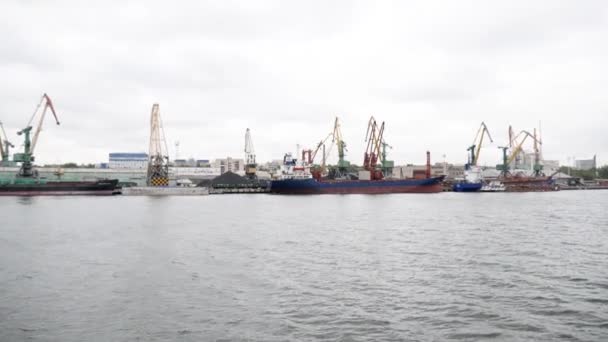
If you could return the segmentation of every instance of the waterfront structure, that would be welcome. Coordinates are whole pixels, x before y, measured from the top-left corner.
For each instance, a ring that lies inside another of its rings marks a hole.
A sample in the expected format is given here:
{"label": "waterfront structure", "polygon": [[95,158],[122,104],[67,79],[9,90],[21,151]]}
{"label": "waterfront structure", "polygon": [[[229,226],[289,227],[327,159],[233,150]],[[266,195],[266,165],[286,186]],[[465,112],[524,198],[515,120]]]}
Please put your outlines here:
{"label": "waterfront structure", "polygon": [[228,157],[223,159],[216,159],[212,164],[212,168],[219,168],[221,174],[230,171],[236,173],[245,173],[245,164],[243,159],[240,159]]}
{"label": "waterfront structure", "polygon": [[207,168],[211,167],[211,165],[210,160],[206,159],[200,159],[196,160],[196,166],[199,167],[207,167]]}
{"label": "waterfront structure", "polygon": [[107,167],[111,169],[146,169],[148,161],[148,154],[143,152],[139,153],[125,152],[114,152],[109,154],[109,161]]}
{"label": "waterfront structure", "polygon": [[580,170],[589,170],[597,168],[596,158],[595,154],[592,159],[580,160],[575,160],[575,167]]}
{"label": "waterfront structure", "polygon": [[[426,172],[427,166],[425,165],[412,165],[410,164],[405,166],[397,166],[393,168],[393,178],[398,178],[403,179],[410,178],[414,178],[418,177]],[[445,176],[443,163],[437,163],[431,166],[430,176],[433,177]],[[458,176],[462,177],[464,170],[463,166],[461,170],[455,169],[452,173],[453,176]],[[450,170],[451,166],[448,169],[448,175],[450,174]]]}

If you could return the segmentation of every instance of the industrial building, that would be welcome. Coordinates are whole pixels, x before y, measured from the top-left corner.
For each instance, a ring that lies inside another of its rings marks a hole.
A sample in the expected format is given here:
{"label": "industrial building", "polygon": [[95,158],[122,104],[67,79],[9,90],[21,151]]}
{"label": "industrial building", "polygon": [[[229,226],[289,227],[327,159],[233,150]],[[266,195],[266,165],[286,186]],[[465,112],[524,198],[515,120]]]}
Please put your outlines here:
{"label": "industrial building", "polygon": [[580,160],[575,160],[575,167],[580,170],[589,170],[597,168],[596,158],[595,154],[592,159]]}
{"label": "industrial building", "polygon": [[109,160],[108,167],[111,169],[146,169],[148,161],[148,154],[144,153],[117,152],[116,152],[112,153],[109,153]]}
{"label": "industrial building", "polygon": [[212,168],[218,168],[221,174],[230,171],[239,174],[245,173],[245,164],[243,159],[239,159],[228,157],[224,159],[216,159],[212,164]]}

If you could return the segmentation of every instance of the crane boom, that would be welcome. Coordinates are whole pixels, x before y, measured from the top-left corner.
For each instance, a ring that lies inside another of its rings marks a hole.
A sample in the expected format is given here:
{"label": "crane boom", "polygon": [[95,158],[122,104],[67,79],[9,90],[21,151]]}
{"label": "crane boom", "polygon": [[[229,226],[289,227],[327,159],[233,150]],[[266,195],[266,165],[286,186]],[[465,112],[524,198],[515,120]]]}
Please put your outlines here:
{"label": "crane boom", "polygon": [[0,153],[3,161],[9,160],[8,159],[8,146],[5,152],[4,143],[9,141],[8,140],[8,139],[5,131],[2,122],[0,122],[0,125],[2,136],[0,136]]}
{"label": "crane boom", "polygon": [[376,169],[378,157],[380,156],[382,146],[385,123],[384,122],[379,126],[373,116],[369,119],[365,141],[367,141],[367,147],[364,156],[364,168],[371,173],[370,174],[371,179],[376,180],[382,179],[383,177],[382,171]]}
{"label": "crane boom", "polygon": [[[335,136],[331,133],[318,143],[314,151],[312,152],[311,157],[311,162],[314,162],[315,158],[319,151],[324,150],[326,145],[326,142],[330,139],[328,138],[332,138]],[[321,164],[323,168],[325,167],[325,163],[327,156],[325,152],[324,151],[322,156],[323,160],[323,163]]]}
{"label": "crane boom", "polygon": [[58,126],[60,123],[57,117],[55,109],[51,100],[49,96],[46,93],[42,96],[41,100],[28,124],[30,127],[36,113],[44,101],[44,108],[38,122],[38,125],[34,133],[31,145],[30,152],[33,154],[35,150],[40,132],[42,129],[42,125],[44,121],[45,117],[46,111],[50,108],[53,115]]}
{"label": "crane boom", "polygon": [[[45,93],[38,104],[26,127],[16,133],[19,135],[24,135],[24,153],[15,153],[13,156],[13,162],[22,162],[18,175],[20,177],[37,177],[37,171],[33,169],[34,151],[37,144],[39,135],[43,124],[46,112],[50,107],[57,125],[60,124],[58,120],[54,106],[49,96]],[[44,103],[44,107],[40,116],[34,135],[33,140],[30,139],[30,135],[33,128],[32,124],[38,113],[40,108]]]}
{"label": "crane boom", "polygon": [[536,136],[525,130],[521,130],[514,138],[513,141],[516,142],[523,134],[523,137],[521,141],[515,145],[515,146],[508,158],[507,163],[511,164],[518,154],[522,151],[522,147],[527,138],[529,137],[534,140],[535,144],[540,144],[540,143],[536,137]]}
{"label": "crane boom", "polygon": [[476,134],[472,145],[468,149],[471,153],[470,162],[472,166],[476,166],[478,162],[482,145],[483,145],[484,137],[487,135],[490,142],[494,142],[485,123],[481,122],[480,126]]}

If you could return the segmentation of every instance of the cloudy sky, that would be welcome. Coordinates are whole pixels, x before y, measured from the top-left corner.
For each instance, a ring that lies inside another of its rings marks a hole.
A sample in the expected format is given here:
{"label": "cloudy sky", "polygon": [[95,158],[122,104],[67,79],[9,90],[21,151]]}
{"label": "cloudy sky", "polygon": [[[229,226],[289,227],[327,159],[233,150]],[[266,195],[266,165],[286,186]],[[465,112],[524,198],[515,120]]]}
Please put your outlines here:
{"label": "cloudy sky", "polygon": [[506,143],[508,127],[531,130],[542,121],[545,159],[587,158],[597,153],[601,163],[608,163],[608,3],[601,1],[220,1],[3,1],[0,5],[0,92],[0,118],[13,142],[21,142],[15,133],[26,124],[42,93],[47,92],[53,99],[62,125],[55,126],[48,116],[36,152],[39,162],[105,162],[110,151],[147,151],[150,108],[159,102],[172,159],[175,155],[174,142],[180,141],[179,157],[212,158],[243,155],[245,128],[251,128],[258,160],[280,159],[284,152],[296,150],[296,144],[312,146],[331,131],[335,115],[341,119],[350,162],[361,164],[367,120],[371,114],[386,124],[385,140],[394,147],[390,156],[398,164],[423,162],[428,148],[436,159],[462,163],[481,121],[486,122],[496,143],[484,149],[481,163],[495,164],[501,152],[495,147]]}

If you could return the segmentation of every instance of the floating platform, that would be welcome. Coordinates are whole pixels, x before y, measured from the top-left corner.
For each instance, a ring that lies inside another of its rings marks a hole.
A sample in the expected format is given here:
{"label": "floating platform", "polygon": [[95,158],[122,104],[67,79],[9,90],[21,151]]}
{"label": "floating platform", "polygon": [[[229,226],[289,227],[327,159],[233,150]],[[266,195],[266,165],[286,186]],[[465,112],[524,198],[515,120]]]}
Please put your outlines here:
{"label": "floating platform", "polygon": [[209,189],[206,187],[126,187],[121,190],[122,195],[131,196],[198,196],[209,195]]}

